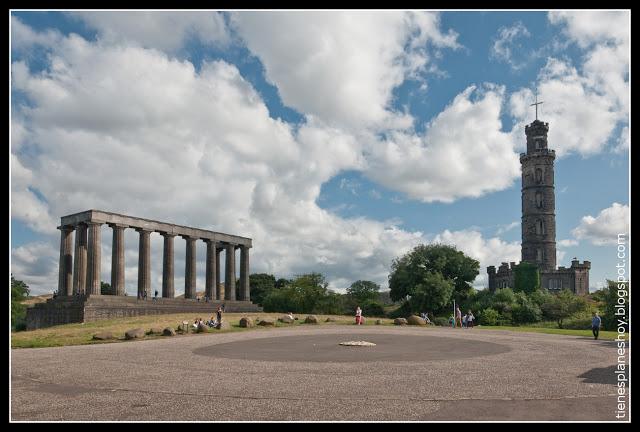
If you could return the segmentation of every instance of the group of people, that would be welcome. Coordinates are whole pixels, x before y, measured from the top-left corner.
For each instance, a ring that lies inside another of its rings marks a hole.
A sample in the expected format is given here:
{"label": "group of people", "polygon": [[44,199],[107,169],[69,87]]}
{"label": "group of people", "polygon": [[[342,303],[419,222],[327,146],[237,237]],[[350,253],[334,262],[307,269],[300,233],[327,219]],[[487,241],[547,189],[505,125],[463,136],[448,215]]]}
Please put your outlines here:
{"label": "group of people", "polygon": [[220,305],[217,309],[215,316],[211,316],[210,320],[205,321],[201,318],[195,318],[194,322],[192,325],[195,330],[201,325],[205,325],[209,327],[217,327],[222,321],[222,314],[224,311],[224,305]]}
{"label": "group of people", "polygon": [[459,323],[461,328],[473,328],[475,319],[475,317],[470,309],[468,313],[463,316],[461,311],[459,307],[456,307],[455,318],[453,315],[449,319],[449,324],[455,329]]}

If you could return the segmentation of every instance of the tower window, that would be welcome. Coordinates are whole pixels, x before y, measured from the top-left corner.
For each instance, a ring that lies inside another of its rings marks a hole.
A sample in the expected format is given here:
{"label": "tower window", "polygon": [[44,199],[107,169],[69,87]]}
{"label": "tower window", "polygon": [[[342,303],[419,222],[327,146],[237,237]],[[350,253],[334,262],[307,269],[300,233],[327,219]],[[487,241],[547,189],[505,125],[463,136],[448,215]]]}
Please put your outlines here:
{"label": "tower window", "polygon": [[535,173],[536,181],[537,183],[541,183],[542,181],[542,169],[540,168],[536,168]]}
{"label": "tower window", "polygon": [[535,197],[536,207],[538,208],[542,208],[543,206],[543,200],[542,193],[538,192],[537,191]]}
{"label": "tower window", "polygon": [[535,142],[535,148],[537,149],[541,149],[542,147],[542,141],[540,139],[536,139]]}
{"label": "tower window", "polygon": [[542,262],[543,258],[543,250],[541,248],[537,248],[536,253],[536,259],[538,262]]}
{"label": "tower window", "polygon": [[539,235],[544,235],[544,224],[543,220],[539,219],[536,222],[536,234]]}

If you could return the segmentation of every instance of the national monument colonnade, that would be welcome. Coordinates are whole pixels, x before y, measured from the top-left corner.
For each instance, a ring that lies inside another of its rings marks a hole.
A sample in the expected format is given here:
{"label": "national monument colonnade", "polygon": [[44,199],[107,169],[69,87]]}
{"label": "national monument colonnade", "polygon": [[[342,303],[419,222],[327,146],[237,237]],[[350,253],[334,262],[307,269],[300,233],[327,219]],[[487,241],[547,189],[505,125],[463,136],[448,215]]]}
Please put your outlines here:
{"label": "national monument colonnade", "polygon": [[[160,233],[164,238],[162,292],[162,297],[171,298],[175,297],[174,282],[174,237],[179,236],[186,240],[185,299],[196,299],[196,241],[203,240],[206,244],[206,286],[205,295],[212,300],[221,300],[219,291],[220,275],[220,252],[225,250],[225,279],[224,300],[250,301],[249,268],[249,250],[252,246],[252,239],[232,235],[96,210],[95,209],[62,217],[59,229],[61,233],[58,292],[58,296],[89,295],[101,295],[101,228],[105,223],[113,229],[111,279],[112,295],[125,296],[124,275],[124,230],[128,228],[135,229],[139,234],[138,277],[138,296],[143,297],[151,293],[151,264],[150,235],[154,232]],[[236,292],[236,249],[240,249],[240,285]],[[75,231],[75,247],[72,237]]]}

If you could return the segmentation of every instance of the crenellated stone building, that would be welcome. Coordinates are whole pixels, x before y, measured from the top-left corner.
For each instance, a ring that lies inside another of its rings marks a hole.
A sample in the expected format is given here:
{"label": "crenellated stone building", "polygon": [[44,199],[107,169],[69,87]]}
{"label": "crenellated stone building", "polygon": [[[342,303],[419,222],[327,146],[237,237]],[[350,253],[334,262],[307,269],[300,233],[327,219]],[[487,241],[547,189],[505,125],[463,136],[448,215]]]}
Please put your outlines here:
{"label": "crenellated stone building", "polygon": [[[569,289],[577,294],[588,294],[590,261],[580,262],[574,258],[570,268],[560,267],[556,269],[556,233],[555,210],[554,172],[555,151],[548,148],[547,138],[549,125],[537,119],[525,127],[527,143],[527,152],[520,155],[522,178],[522,243],[521,260],[537,265],[540,271],[541,287],[553,291],[559,291],[563,289]],[[503,262],[496,271],[495,265],[487,267],[489,290],[514,286],[514,273],[516,262]]]}

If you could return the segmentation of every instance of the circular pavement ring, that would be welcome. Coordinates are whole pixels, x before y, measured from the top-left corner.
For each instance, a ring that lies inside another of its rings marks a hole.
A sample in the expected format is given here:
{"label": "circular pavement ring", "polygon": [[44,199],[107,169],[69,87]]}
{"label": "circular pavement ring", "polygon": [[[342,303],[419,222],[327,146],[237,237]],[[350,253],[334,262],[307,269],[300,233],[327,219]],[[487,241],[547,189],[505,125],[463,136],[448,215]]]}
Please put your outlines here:
{"label": "circular pavement ring", "polygon": [[298,335],[246,340],[217,344],[194,349],[193,354],[221,358],[266,361],[335,362],[403,361],[432,361],[475,357],[505,353],[512,349],[508,346],[492,342],[426,335],[372,334],[358,334],[358,337],[377,344],[364,350],[359,347],[340,346],[339,342],[344,341],[344,334]]}

